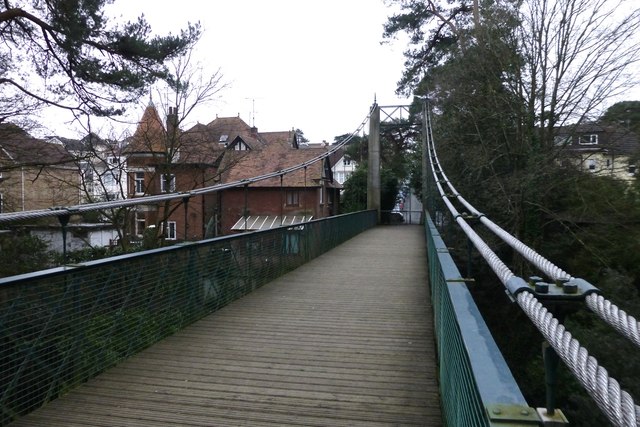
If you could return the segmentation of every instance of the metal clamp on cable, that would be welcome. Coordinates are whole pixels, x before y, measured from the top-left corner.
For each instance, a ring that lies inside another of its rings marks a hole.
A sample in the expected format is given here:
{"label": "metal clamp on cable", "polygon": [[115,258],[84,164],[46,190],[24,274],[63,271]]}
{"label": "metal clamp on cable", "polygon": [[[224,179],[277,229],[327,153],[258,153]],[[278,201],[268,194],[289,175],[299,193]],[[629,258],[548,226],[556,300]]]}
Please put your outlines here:
{"label": "metal clamp on cable", "polygon": [[543,281],[541,277],[533,276],[529,278],[529,287],[532,293],[540,300],[569,301],[583,301],[587,295],[594,293],[601,294],[600,290],[584,280],[579,278],[563,279],[556,280],[555,283],[548,283]]}
{"label": "metal clamp on cable", "polygon": [[518,294],[524,291],[532,292],[530,287],[521,277],[514,276],[506,281],[505,285],[510,295],[515,298]]}

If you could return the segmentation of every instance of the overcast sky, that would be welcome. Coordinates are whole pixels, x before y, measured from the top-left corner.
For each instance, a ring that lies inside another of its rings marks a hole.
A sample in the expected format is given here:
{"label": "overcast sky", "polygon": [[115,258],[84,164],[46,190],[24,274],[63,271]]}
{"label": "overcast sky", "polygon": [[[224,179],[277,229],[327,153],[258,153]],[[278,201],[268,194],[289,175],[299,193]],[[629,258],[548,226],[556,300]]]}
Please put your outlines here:
{"label": "overcast sky", "polygon": [[[379,0],[327,0],[321,1],[279,0],[244,0],[199,2],[194,0],[116,0],[109,10],[109,16],[132,19],[143,13],[154,31],[159,34],[176,33],[190,22],[200,21],[204,31],[203,36],[196,48],[196,56],[211,73],[219,68],[230,87],[222,92],[218,101],[194,113],[192,122],[210,123],[217,115],[221,117],[240,115],[249,125],[254,124],[261,131],[279,131],[299,127],[312,142],[333,141],[334,136],[351,132],[357,128],[366,115],[376,96],[379,105],[407,104],[409,100],[397,98],[395,94],[396,83],[402,75],[404,43],[381,44],[383,24],[391,11]],[[55,133],[64,136],[76,136],[68,126],[56,125],[59,120],[48,117],[47,124]],[[131,119],[135,121],[148,100],[143,100]]]}

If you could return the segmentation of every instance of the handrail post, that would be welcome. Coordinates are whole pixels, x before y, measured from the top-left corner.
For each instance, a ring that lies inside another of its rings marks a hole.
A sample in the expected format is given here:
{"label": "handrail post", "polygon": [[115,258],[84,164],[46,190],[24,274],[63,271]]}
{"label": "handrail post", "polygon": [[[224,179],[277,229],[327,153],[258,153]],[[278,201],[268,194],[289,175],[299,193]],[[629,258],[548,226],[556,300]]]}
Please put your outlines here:
{"label": "handrail post", "polygon": [[62,238],[63,248],[63,265],[67,265],[67,226],[69,222],[70,218],[70,214],[58,215],[58,219],[61,225]]}

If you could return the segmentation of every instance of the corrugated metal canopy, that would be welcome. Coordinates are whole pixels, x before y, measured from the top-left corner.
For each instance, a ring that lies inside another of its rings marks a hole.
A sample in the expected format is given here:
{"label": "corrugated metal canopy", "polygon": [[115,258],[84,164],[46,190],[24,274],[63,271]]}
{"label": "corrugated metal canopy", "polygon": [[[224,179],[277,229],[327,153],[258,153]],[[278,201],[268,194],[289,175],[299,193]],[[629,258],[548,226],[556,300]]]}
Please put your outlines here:
{"label": "corrugated metal canopy", "polygon": [[312,216],[295,215],[291,216],[267,215],[257,215],[255,216],[241,217],[231,228],[231,230],[239,231],[248,230],[254,231],[270,229],[282,226],[290,226],[295,225],[309,221],[314,217]]}

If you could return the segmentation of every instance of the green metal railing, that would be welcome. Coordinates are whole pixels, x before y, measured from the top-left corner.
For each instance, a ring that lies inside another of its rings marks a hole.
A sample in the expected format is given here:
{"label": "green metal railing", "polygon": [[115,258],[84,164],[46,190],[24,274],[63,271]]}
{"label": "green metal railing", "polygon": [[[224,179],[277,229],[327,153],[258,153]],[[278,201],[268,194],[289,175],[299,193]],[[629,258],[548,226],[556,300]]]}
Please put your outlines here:
{"label": "green metal railing", "polygon": [[534,426],[541,425],[536,410],[529,407],[523,396],[478,309],[444,242],[430,217],[426,215],[425,224],[429,266],[429,275],[434,311],[434,322],[439,364],[439,377],[444,425],[465,427],[480,426]]}
{"label": "green metal railing", "polygon": [[148,251],[18,276],[0,280],[0,426],[33,410],[154,343],[323,253],[376,224],[375,210],[317,220],[295,226],[220,238]]}

